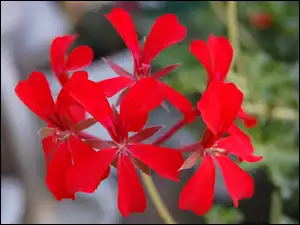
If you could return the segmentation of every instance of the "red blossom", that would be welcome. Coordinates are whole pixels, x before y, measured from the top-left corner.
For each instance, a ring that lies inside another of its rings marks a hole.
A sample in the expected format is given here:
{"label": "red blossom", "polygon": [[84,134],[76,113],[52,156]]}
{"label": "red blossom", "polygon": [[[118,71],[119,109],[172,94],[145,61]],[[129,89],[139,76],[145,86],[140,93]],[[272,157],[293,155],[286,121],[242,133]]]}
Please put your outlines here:
{"label": "red blossom", "polygon": [[[162,147],[141,143],[150,137],[158,131],[160,127],[143,128],[147,118],[140,118],[136,117],[136,120],[131,120],[132,116],[127,117],[129,113],[137,115],[129,101],[122,101],[120,107],[120,114],[113,108],[111,108],[100,87],[96,83],[89,80],[84,76],[84,72],[75,72],[73,76],[73,83],[70,82],[70,94],[95,118],[106,128],[111,137],[112,141],[97,141],[92,144],[95,149],[98,145],[100,149],[93,158],[87,158],[76,165],[70,170],[69,177],[69,184],[74,189],[89,193],[94,191],[98,186],[106,170],[112,165],[117,168],[118,172],[119,193],[118,194],[118,205],[121,212],[124,216],[128,216],[131,212],[143,212],[146,207],[146,198],[135,169],[138,168],[145,173],[149,173],[149,167],[163,177],[171,180],[178,181],[179,169],[183,162],[183,158],[179,152],[169,148]],[[128,133],[133,130],[138,132],[129,138]],[[146,103],[143,107],[148,107]]]}
{"label": "red blossom", "polygon": [[[81,159],[86,156],[94,154],[94,150],[85,143],[81,141],[81,131],[96,122],[94,119],[88,119],[83,121],[79,121],[78,111],[76,111],[75,102],[69,95],[67,89],[68,83],[63,87],[58,96],[56,102],[53,100],[47,80],[43,73],[39,72],[32,72],[28,79],[29,80],[19,82],[15,89],[17,95],[23,103],[37,115],[47,123],[47,127],[40,130],[44,152],[47,168],[46,182],[48,187],[56,198],[58,200],[65,198],[70,198],[75,199],[75,191],[71,191],[67,186],[67,171]],[[89,136],[85,136],[87,139]]]}
{"label": "red blossom", "polygon": [[[192,104],[185,97],[162,82],[159,79],[176,69],[180,65],[176,64],[168,66],[158,71],[151,75],[151,62],[161,51],[183,40],[186,35],[186,28],[180,24],[176,16],[172,14],[166,14],[158,18],[155,22],[143,46],[140,46],[134,25],[130,15],[122,9],[116,8],[109,14],[105,16],[112,24],[120,35],[131,52],[134,59],[134,74],[132,75],[118,65],[105,59],[105,61],[114,71],[119,77],[109,79],[99,82],[107,97],[110,97],[122,90],[126,91],[126,94],[121,94],[121,99],[130,98],[127,96],[134,96],[141,95],[140,101],[132,102],[137,106],[143,102],[141,101],[146,101],[155,108],[162,104],[164,97],[171,102],[184,116],[187,122],[192,122],[195,118],[192,108]],[[140,91],[143,87],[151,84],[155,89],[148,92],[144,91]],[[151,102],[146,99],[151,97]],[[159,96],[154,99],[153,96]],[[138,86],[140,87],[133,88],[133,87]]]}
{"label": "red blossom", "polygon": [[[190,51],[200,62],[205,68],[207,72],[208,78],[207,86],[212,80],[218,80],[224,82],[228,74],[232,60],[233,56],[233,49],[230,43],[226,38],[221,36],[215,37],[211,34],[208,39],[208,43],[202,40],[196,40],[191,43],[190,47]],[[241,107],[238,114],[238,118],[243,120],[245,125],[248,127],[254,127],[257,123],[257,118],[247,115]]]}
{"label": "red blossom", "polygon": [[249,17],[250,24],[251,23],[255,28],[262,29],[267,29],[273,24],[274,20],[272,15],[267,12],[258,12],[253,14]]}
{"label": "red blossom", "polygon": [[[260,161],[262,157],[253,156],[253,148],[250,140],[246,135],[233,125],[234,120],[241,106],[243,98],[243,94],[238,90],[234,84],[221,82],[216,80],[212,80],[207,89],[203,94],[197,106],[208,129],[205,131],[201,141],[191,145],[182,148],[182,150],[187,152],[194,151],[194,153],[186,160],[180,169],[187,169],[193,167],[202,158],[202,163],[197,171],[184,187],[180,196],[179,207],[184,210],[190,210],[199,215],[203,215],[211,208],[213,200],[215,180],[215,162],[219,164],[225,181],[226,186],[235,206],[237,206],[239,200],[251,197],[253,193],[254,189],[253,181],[250,175],[249,175],[236,165],[232,160],[228,158],[228,154],[233,154],[246,161],[253,162]],[[222,138],[224,134],[230,129],[229,136]]]}
{"label": "red blossom", "polygon": [[[78,70],[83,68],[89,65],[92,61],[94,56],[92,49],[87,46],[83,45],[84,46],[79,46],[73,49],[70,54],[67,54],[71,46],[77,38],[77,35],[67,35],[63,36],[59,36],[54,39],[51,44],[50,51],[50,60],[53,72],[55,76],[63,87],[69,79],[69,72],[73,70]],[[85,119],[85,111],[79,105],[75,103],[71,110],[72,110],[76,113],[77,117],[81,120]]]}
{"label": "red blossom", "polygon": [[52,68],[55,75],[57,79],[58,79],[62,86],[69,80],[68,72],[70,71],[82,69],[87,66],[92,62],[93,58],[93,53],[92,49],[87,46],[79,46],[72,50],[70,54],[66,54],[77,37],[77,35],[66,35],[57,37],[52,41],[50,49],[50,59]]}

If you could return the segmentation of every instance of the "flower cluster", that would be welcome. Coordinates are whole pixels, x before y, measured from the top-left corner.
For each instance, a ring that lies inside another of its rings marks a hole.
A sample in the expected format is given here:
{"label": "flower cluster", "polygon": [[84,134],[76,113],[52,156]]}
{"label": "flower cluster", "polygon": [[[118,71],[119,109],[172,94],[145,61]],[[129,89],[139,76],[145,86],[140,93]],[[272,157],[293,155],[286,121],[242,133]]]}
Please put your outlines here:
{"label": "flower cluster", "polygon": [[[159,17],[155,22],[146,40],[140,45],[131,16],[124,10],[116,8],[106,17],[118,32],[133,55],[134,63],[134,72],[130,73],[115,63],[108,60],[104,60],[118,76],[98,82],[90,81],[84,68],[90,64],[93,58],[93,51],[87,46],[79,46],[68,54],[69,48],[77,37],[69,35],[55,38],[51,44],[50,53],[51,64],[54,74],[62,87],[55,101],[53,98],[46,77],[40,72],[32,72],[28,80],[19,82],[15,89],[16,94],[26,106],[48,124],[38,132],[41,137],[47,167],[46,184],[57,200],[68,198],[74,199],[77,192],[93,193],[101,182],[109,176],[111,166],[118,170],[118,206],[122,215],[127,216],[133,212],[143,212],[146,207],[146,198],[136,170],[149,175],[151,169],[162,177],[178,182],[181,170],[190,168],[201,162],[200,166],[181,192],[179,203],[179,209],[190,210],[199,215],[206,213],[211,207],[213,200],[215,177],[215,163],[220,166],[229,193],[236,207],[239,200],[251,197],[254,190],[253,179],[228,157],[234,154],[239,161],[256,162],[263,158],[253,155],[254,151],[250,138],[234,124],[237,118],[243,120],[246,127],[252,127],[257,123],[256,119],[247,115],[242,108],[243,94],[233,83],[225,82],[232,61],[233,50],[228,40],[224,37],[209,36],[208,43],[197,39],[190,44],[190,51],[207,70],[207,87],[195,108],[187,98],[160,80],[161,78],[177,68],[178,64],[170,65],[155,72],[151,71],[151,62],[161,51],[183,40],[186,35],[186,29],[173,14],[167,14]],[[173,149],[159,146],[157,143],[149,144],[142,143],[155,134],[163,126],[145,127],[149,112],[160,106],[164,106],[166,99],[183,114],[185,124],[194,122],[197,116],[201,116],[206,125],[206,129],[201,140],[193,144]],[[83,131],[98,122],[109,132],[111,140],[104,140]],[[118,93],[120,93],[117,103],[111,106],[107,99]],[[183,153],[192,153],[184,162]],[[87,112],[91,117],[87,118]]]}

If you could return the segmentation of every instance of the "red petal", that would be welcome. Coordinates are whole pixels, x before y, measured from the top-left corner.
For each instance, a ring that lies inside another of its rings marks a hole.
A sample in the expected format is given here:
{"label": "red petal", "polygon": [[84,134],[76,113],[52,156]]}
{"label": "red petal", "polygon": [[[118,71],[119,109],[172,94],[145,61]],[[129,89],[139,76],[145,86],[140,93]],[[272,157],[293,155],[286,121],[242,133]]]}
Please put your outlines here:
{"label": "red petal", "polygon": [[232,124],[234,121],[241,106],[243,98],[243,94],[234,84],[230,83],[224,83],[214,80],[210,84],[206,90],[203,94],[200,100],[197,105],[200,112],[203,120],[210,130],[216,135],[222,136]]}
{"label": "red petal", "polygon": [[166,14],[161,16],[156,20],[146,41],[144,47],[142,59],[142,63],[146,64],[150,64],[153,59],[162,51],[167,48],[181,41],[185,38],[186,34],[186,27],[180,24],[176,15],[172,14]]}
{"label": "red petal", "polygon": [[184,160],[180,152],[170,148],[161,147],[148,144],[136,144],[132,145],[127,145],[129,150],[133,156],[143,162],[151,168],[161,176],[165,178],[170,179],[175,181],[179,181],[178,177],[179,173],[179,169],[184,162]]}
{"label": "red petal", "polygon": [[193,107],[189,100],[183,95],[162,82],[159,82],[159,84],[163,91],[165,98],[176,108],[181,112],[184,116],[185,121],[189,123],[194,121],[196,117],[196,115],[193,109]]}
{"label": "red petal", "polygon": [[238,127],[234,124],[232,124],[228,130],[228,133],[231,135],[243,136],[245,138],[249,137]]}
{"label": "red petal", "polygon": [[158,83],[155,79],[150,77],[151,78],[144,78],[137,82],[128,92],[124,97],[120,106],[121,113],[128,113],[127,112],[131,114],[133,112],[138,115],[140,114],[147,113],[152,110],[159,106],[163,100],[163,94],[161,91],[160,85]]}
{"label": "red petal", "polygon": [[246,161],[251,162],[255,162],[259,161],[264,157],[260,156],[255,156],[253,155],[254,151],[254,149],[252,145],[250,137],[248,136],[241,130],[233,124],[230,128],[229,130],[230,136],[223,138],[218,141],[218,146],[226,150],[230,153],[235,155]]}
{"label": "red petal", "polygon": [[69,79],[69,75],[67,71],[63,71],[65,72],[56,73],[55,75],[57,78],[61,85],[62,86],[63,86],[67,83]]}
{"label": "red petal", "polygon": [[137,175],[136,170],[129,156],[121,155],[119,158],[117,167],[118,169],[118,183],[119,187],[118,198],[118,206],[120,211],[124,217],[128,216],[133,212],[144,212],[146,208],[146,197],[141,184]]}
{"label": "red petal", "polygon": [[131,74],[123,68],[117,64],[114,63],[104,58],[103,57],[104,62],[119,76],[123,76],[131,78],[133,78]]}
{"label": "red petal", "polygon": [[88,74],[83,71],[76,71],[73,75],[68,83],[67,82],[68,87],[67,87],[70,92],[71,96],[96,119],[105,126],[111,122],[110,118],[113,114],[109,104],[103,92],[96,83],[92,82],[93,81],[88,80]]}
{"label": "red petal", "polygon": [[104,173],[101,179],[101,181],[102,181],[109,177],[110,171],[110,167],[108,167],[106,171]]}
{"label": "red petal", "polygon": [[179,208],[182,210],[191,210],[196,214],[201,216],[210,210],[213,202],[214,191],[215,181],[215,167],[213,161],[210,156],[205,156],[199,168],[193,176],[188,182],[183,189],[180,195],[179,204]]}
{"label": "red petal", "polygon": [[143,128],[147,122],[148,118],[148,114],[137,117],[131,119],[133,120],[127,120],[126,127],[127,131],[130,132],[139,132],[142,128],[143,130]]}
{"label": "red petal", "polygon": [[165,76],[177,69],[180,65],[181,64],[172,64],[174,65],[170,65],[159,70],[151,75],[153,77],[157,79],[163,78]]}
{"label": "red petal", "polygon": [[67,53],[68,50],[77,37],[77,35],[65,35],[67,36],[63,36],[57,37],[52,41],[50,49],[50,60],[52,68],[55,74],[55,75],[62,85],[64,85],[67,81],[67,74],[63,73],[65,61],[65,57]]}
{"label": "red petal", "polygon": [[258,121],[256,120],[258,119],[253,116],[251,116],[247,115],[243,109],[242,107],[239,111],[237,117],[238,115],[238,118],[243,120],[246,127],[249,128],[256,126],[256,125]]}
{"label": "red petal", "polygon": [[72,166],[72,162],[71,157],[67,149],[66,143],[61,143],[54,153],[47,172],[46,179],[46,184],[57,200],[60,200],[64,198],[70,198],[75,199],[75,195],[73,194],[76,192],[71,191],[67,188],[66,181],[66,175],[68,171]]}
{"label": "red petal", "polygon": [[72,123],[68,125],[64,123],[65,127],[69,128],[80,121],[84,120],[85,118],[85,111],[70,95],[67,89],[65,88],[69,85],[65,85],[61,90],[59,94],[58,95],[56,102],[56,111],[63,122],[66,116],[71,122]]}
{"label": "red petal", "polygon": [[68,113],[68,117],[71,118],[74,123],[74,124],[78,123],[78,122],[83,120],[86,119],[86,113],[85,109],[80,106],[80,105],[76,103],[72,105],[69,109]]}
{"label": "red petal", "polygon": [[233,49],[230,43],[226,38],[221,36],[219,37],[215,37],[211,34],[208,39],[208,47],[210,54],[212,62],[214,74],[214,78],[220,81],[224,81],[225,80],[229,70],[233,56]]}
{"label": "red petal", "polygon": [[114,27],[122,38],[125,43],[132,53],[136,61],[139,57],[140,49],[139,47],[138,38],[133,21],[129,13],[128,13],[124,10],[120,8],[114,8],[110,14],[106,14],[105,16],[110,22]]}
{"label": "red petal", "polygon": [[65,115],[67,110],[69,110],[69,109],[72,105],[77,104],[73,98],[70,95],[67,89],[66,90],[67,85],[65,85],[60,91],[57,97],[56,102],[56,111],[59,115],[63,116]]}
{"label": "red petal", "polygon": [[[251,140],[249,136],[238,127],[234,124],[232,124],[232,125],[228,130],[229,135],[231,136],[235,136],[245,140],[245,141],[249,140],[247,141],[251,142]],[[250,149],[252,149],[251,153],[255,152],[254,151],[253,148]]]}
{"label": "red petal", "polygon": [[93,153],[86,156],[82,159],[77,162],[71,170],[69,170],[68,177],[68,186],[71,190],[80,191],[88,193],[92,193],[96,190],[103,178],[107,177],[107,171],[110,164],[113,160],[116,154],[117,149],[113,148],[109,148],[107,149],[103,149],[97,152],[94,151]]}
{"label": "red petal", "polygon": [[90,157],[91,155],[95,155],[95,150],[90,147],[89,145],[82,141],[79,137],[75,136],[71,135],[73,136],[70,136],[67,142],[67,146],[72,156],[73,163],[75,164],[80,163],[80,161]]}
{"label": "red petal", "polygon": [[228,136],[228,137],[220,139],[218,142],[218,147],[219,147],[228,151],[228,152],[237,156],[248,162],[255,162],[259,161],[264,157],[260,156],[254,156],[253,154],[254,150],[251,141],[249,137],[245,138],[244,138],[240,136]]}
{"label": "red petal", "polygon": [[214,74],[212,66],[211,56],[206,43],[202,40],[194,40],[196,41],[192,41],[190,45],[190,51],[200,62],[205,68],[207,72],[209,80],[209,83],[213,78],[214,80]]}
{"label": "red petal", "polygon": [[133,79],[128,77],[123,76],[121,77],[117,77],[104,80],[97,83],[104,92],[104,93],[107,97],[111,97],[113,96],[123,89],[131,85],[135,82]]}
{"label": "red petal", "polygon": [[[25,105],[36,114],[45,121],[49,124],[55,125],[51,121],[54,121],[56,125],[58,123],[55,117],[54,107],[54,103],[49,86],[46,78],[43,73],[39,72],[32,72],[29,77],[28,80],[19,82],[15,89],[16,94]],[[49,116],[52,120],[49,122]]]}
{"label": "red petal", "polygon": [[51,156],[54,152],[58,146],[57,145],[53,140],[54,140],[52,136],[48,137],[47,137],[43,139],[42,140],[42,144],[44,152],[44,153],[46,164],[47,169],[50,163],[51,157]]}
{"label": "red petal", "polygon": [[70,70],[76,70],[81,69],[89,65],[92,61],[94,56],[93,51],[90,47],[86,46],[80,46],[78,47],[77,47],[69,54],[65,63],[65,69],[69,71]]}
{"label": "red petal", "polygon": [[143,78],[130,88],[126,94],[123,98],[120,105],[120,116],[132,126],[136,123],[136,118],[145,118],[148,113],[152,110],[159,106],[163,100],[164,97],[160,87],[155,79],[150,77],[151,78]]}
{"label": "red petal", "polygon": [[151,137],[156,133],[163,127],[161,126],[152,126],[154,127],[145,128],[132,136],[128,139],[128,142],[131,143],[136,143],[141,142]]}
{"label": "red petal", "polygon": [[253,195],[254,191],[254,182],[251,176],[236,165],[233,161],[228,158],[224,156],[218,156],[220,157],[216,157],[218,163],[219,163],[224,179],[226,186],[231,197],[236,207],[238,206],[238,201],[245,198],[249,198]]}
{"label": "red petal", "polygon": [[[82,120],[86,119],[86,113],[84,109],[70,96],[69,89],[69,85],[66,83],[61,90],[58,95],[56,102],[56,108],[57,112],[61,117],[66,116],[75,124]],[[85,75],[81,75],[83,76],[87,76],[88,75],[86,73]],[[87,77],[85,78],[88,79]]]}

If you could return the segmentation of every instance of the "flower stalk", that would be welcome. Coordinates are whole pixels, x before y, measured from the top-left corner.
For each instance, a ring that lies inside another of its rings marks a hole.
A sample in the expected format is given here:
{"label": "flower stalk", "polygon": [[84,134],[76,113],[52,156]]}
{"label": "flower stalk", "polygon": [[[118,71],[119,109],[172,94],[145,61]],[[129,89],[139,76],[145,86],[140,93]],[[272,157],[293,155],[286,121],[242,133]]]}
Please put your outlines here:
{"label": "flower stalk", "polygon": [[177,224],[177,223],[174,219],[169,211],[161,198],[155,185],[151,177],[143,173],[140,173],[143,181],[147,190],[154,205],[158,213],[163,220],[165,224]]}

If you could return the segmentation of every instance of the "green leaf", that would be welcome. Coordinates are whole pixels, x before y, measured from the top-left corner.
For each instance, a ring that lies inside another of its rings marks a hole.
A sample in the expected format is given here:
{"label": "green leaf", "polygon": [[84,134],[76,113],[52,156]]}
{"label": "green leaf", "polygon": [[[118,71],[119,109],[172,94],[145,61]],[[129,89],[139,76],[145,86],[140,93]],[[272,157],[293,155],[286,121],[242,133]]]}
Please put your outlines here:
{"label": "green leaf", "polygon": [[241,212],[238,208],[226,208],[220,205],[213,205],[212,209],[206,214],[205,215],[205,219],[207,220],[208,224],[239,224],[242,222],[243,216]]}

